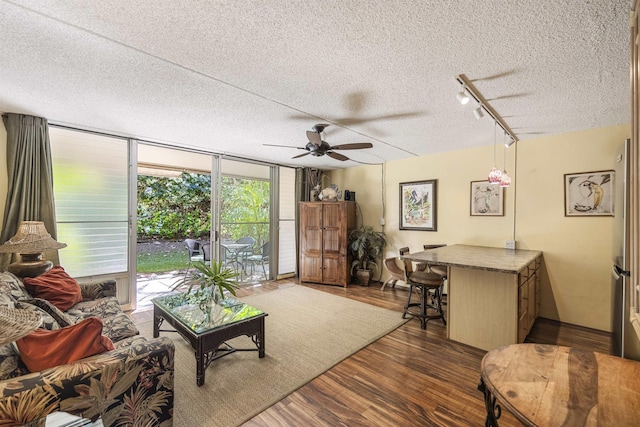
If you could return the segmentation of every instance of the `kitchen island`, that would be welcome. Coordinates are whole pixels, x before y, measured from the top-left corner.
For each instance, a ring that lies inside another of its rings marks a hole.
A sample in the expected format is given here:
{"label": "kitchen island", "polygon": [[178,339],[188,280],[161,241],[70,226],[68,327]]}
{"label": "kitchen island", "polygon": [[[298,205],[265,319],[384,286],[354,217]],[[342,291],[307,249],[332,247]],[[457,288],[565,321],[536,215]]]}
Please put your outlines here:
{"label": "kitchen island", "polygon": [[466,245],[452,245],[402,256],[403,259],[448,267],[447,324],[447,335],[450,339],[485,350],[523,342],[533,325],[538,314],[537,296],[538,290],[538,276],[542,261],[542,252],[534,250],[517,250]]}

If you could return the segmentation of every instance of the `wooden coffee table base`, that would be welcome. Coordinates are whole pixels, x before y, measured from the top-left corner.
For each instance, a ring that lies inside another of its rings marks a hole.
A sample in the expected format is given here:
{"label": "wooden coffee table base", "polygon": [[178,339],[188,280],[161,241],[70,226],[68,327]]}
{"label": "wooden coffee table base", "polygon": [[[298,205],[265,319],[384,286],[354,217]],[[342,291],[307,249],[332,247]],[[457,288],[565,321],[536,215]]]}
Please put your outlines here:
{"label": "wooden coffee table base", "polygon": [[[202,333],[196,334],[158,306],[154,304],[154,326],[153,335],[156,339],[160,332],[177,332],[193,347],[196,360],[196,382],[198,386],[203,385],[205,380],[205,371],[212,361],[237,351],[257,351],[260,359],[265,356],[265,321],[266,313]],[[243,349],[238,349],[228,345],[227,341],[243,335],[250,337],[257,348]],[[160,326],[165,321],[174,327],[176,331],[168,330],[160,330]]]}

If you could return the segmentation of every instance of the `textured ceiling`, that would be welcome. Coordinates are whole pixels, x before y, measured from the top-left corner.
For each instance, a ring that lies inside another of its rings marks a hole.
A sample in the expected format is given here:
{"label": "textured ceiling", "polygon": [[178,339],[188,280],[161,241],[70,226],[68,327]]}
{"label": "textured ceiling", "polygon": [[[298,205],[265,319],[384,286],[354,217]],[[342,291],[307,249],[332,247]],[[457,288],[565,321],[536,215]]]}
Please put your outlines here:
{"label": "textured ceiling", "polygon": [[302,150],[262,146],[266,143],[304,147],[307,141],[305,134],[316,123],[331,123],[323,138],[332,145],[371,141],[373,149],[341,152],[360,162],[371,163],[492,144],[495,132],[490,117],[475,120],[472,105],[461,106],[454,97],[459,88],[454,76],[465,73],[521,140],[630,122],[628,0],[483,0],[469,1],[439,0],[355,0],[331,1],[289,0],[169,1],[147,0],[16,0],[0,2],[0,112],[16,112],[47,117],[51,122],[283,164],[327,168],[351,167],[359,163],[307,156],[292,160]]}

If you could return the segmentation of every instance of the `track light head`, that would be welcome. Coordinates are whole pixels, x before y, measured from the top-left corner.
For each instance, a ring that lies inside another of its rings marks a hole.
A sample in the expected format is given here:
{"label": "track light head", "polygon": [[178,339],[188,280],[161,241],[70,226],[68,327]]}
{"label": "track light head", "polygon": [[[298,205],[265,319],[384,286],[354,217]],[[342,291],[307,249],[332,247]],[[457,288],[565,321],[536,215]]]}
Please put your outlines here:
{"label": "track light head", "polygon": [[515,141],[513,139],[509,139],[505,141],[505,147],[507,147],[507,148],[514,144]]}
{"label": "track light head", "polygon": [[458,93],[457,93],[456,97],[461,104],[464,105],[468,103],[469,101],[469,97],[465,92],[465,87],[463,86],[462,90]]}
{"label": "track light head", "polygon": [[484,112],[481,104],[473,110],[473,113],[475,117],[478,121],[480,119],[484,116]]}

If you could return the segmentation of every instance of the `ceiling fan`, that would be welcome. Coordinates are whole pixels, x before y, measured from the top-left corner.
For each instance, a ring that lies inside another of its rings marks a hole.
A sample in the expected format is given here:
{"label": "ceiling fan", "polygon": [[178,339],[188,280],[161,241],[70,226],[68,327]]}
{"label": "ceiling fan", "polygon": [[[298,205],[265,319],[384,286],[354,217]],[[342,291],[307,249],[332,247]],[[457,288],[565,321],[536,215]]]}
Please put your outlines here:
{"label": "ceiling fan", "polygon": [[302,157],[310,154],[313,156],[320,157],[326,155],[340,161],[350,160],[348,157],[334,151],[335,150],[348,150],[372,148],[374,146],[370,143],[356,143],[331,146],[327,142],[322,140],[321,134],[325,128],[329,126],[328,124],[316,124],[311,128],[314,130],[306,132],[309,142],[303,147],[292,147],[284,145],[264,144],[262,145],[269,146],[284,147],[301,149],[307,151],[304,153],[293,157],[293,159]]}

